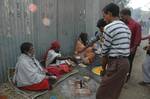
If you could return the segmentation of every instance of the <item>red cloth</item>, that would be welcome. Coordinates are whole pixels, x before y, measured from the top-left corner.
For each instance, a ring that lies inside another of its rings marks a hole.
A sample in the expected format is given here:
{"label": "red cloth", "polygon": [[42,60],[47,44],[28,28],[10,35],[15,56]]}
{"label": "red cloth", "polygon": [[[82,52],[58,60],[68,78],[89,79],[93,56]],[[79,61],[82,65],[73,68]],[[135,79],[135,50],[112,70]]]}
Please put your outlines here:
{"label": "red cloth", "polygon": [[[128,20],[127,24],[131,31],[132,35],[131,36],[131,40],[130,47],[131,49],[135,47],[135,48],[140,45],[141,39],[141,25],[134,20],[133,19],[129,19],[131,20]],[[133,50],[133,51],[137,51],[135,50],[137,49]]]}
{"label": "red cloth", "polygon": [[47,71],[53,74],[59,78],[66,73],[70,72],[72,69],[69,65],[65,64],[61,64],[58,66],[48,66],[46,69]]}
{"label": "red cloth", "polygon": [[52,88],[51,84],[49,84],[49,80],[47,79],[45,79],[39,83],[27,86],[19,87],[19,89],[33,91],[38,91],[47,90],[51,90]]}
{"label": "red cloth", "polygon": [[59,78],[61,77],[61,74],[62,76],[65,72],[60,68],[56,66],[51,66],[46,68],[48,72],[52,73],[53,74]]}
{"label": "red cloth", "polygon": [[44,55],[43,59],[46,60],[49,50],[54,49],[52,50],[60,49],[60,44],[58,40],[56,40],[51,43],[51,47],[48,49]]}
{"label": "red cloth", "polygon": [[66,73],[70,72],[72,69],[69,65],[65,64],[60,64],[60,66],[59,67]]}

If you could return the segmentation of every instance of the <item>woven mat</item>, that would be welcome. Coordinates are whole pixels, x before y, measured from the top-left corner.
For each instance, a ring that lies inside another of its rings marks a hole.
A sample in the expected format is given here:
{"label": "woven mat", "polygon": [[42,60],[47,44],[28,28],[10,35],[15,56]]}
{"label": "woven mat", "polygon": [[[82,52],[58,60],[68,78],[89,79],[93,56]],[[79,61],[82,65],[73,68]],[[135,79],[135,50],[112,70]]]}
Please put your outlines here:
{"label": "woven mat", "polygon": [[[35,91],[37,92],[33,91],[24,91],[19,89],[15,87],[11,87],[13,86],[9,83],[6,83],[1,86],[0,87],[0,93],[9,97],[11,98],[9,99],[33,99],[42,95],[48,92],[48,90],[44,91],[37,91],[39,92]],[[71,76],[79,72],[78,70],[74,69],[74,70],[62,76],[53,86],[53,88],[54,88],[66,79]]]}

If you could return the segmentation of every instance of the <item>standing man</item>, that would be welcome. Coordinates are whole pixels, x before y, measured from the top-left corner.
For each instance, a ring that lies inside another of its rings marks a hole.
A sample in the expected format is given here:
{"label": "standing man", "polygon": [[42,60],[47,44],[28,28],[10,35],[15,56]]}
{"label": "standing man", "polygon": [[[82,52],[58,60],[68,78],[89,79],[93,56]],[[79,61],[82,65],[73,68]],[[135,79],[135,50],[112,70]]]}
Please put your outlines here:
{"label": "standing man", "polygon": [[[101,80],[100,86],[97,91],[96,98],[97,99],[118,99],[122,88],[124,84],[126,76],[126,75],[128,72],[129,68],[129,64],[128,57],[130,53],[130,39],[131,33],[128,27],[123,22],[119,20],[119,8],[116,4],[112,3],[111,3],[104,7],[103,12],[104,20],[109,24],[104,27],[104,43],[102,46],[102,56],[103,54],[102,61],[102,66],[105,72],[104,76],[102,78],[102,82]],[[106,69],[106,65],[107,63],[107,67]]]}
{"label": "standing man", "polygon": [[126,82],[130,79],[132,69],[132,65],[134,58],[134,57],[136,53],[137,48],[140,44],[141,40],[141,25],[137,22],[131,18],[131,13],[130,9],[127,8],[123,9],[120,13],[120,15],[122,19],[130,29],[131,31],[131,36],[130,51],[129,59],[130,65],[130,69],[127,77],[127,81]]}

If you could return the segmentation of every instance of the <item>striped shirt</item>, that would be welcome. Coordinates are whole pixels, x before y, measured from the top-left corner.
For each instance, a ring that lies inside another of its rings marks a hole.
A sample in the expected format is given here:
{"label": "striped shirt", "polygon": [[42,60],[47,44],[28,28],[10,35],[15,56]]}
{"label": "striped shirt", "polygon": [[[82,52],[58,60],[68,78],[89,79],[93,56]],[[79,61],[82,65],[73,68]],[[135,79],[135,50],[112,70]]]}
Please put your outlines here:
{"label": "striped shirt", "polygon": [[104,27],[104,42],[102,46],[102,55],[105,56],[107,55],[112,57],[121,56],[129,56],[130,52],[130,44],[131,32],[128,27],[129,26],[126,26],[123,22],[119,20],[117,20],[113,21],[113,22],[109,24]]}

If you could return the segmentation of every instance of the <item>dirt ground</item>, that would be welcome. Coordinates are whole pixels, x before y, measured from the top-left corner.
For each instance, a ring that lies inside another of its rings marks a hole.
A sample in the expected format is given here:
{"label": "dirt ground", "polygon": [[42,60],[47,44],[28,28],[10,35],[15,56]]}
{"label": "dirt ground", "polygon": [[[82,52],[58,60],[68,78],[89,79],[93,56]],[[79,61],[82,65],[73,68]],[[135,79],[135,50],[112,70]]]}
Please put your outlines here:
{"label": "dirt ground", "polygon": [[150,99],[150,87],[142,86],[139,85],[138,82],[142,81],[142,64],[145,57],[145,53],[142,48],[143,48],[143,46],[148,42],[142,42],[141,46],[138,48],[135,58],[133,65],[132,73],[131,78],[127,84],[126,83],[122,91],[121,95],[119,99]]}
{"label": "dirt ground", "polygon": [[[141,68],[144,59],[145,57],[145,53],[142,48],[146,43],[147,42],[142,42],[141,46],[139,47],[136,55],[135,58],[133,65],[132,73],[131,78],[127,84],[126,83],[121,93],[121,95],[119,99],[150,99],[150,87],[141,86],[137,83],[141,81],[142,81],[142,66]],[[8,84],[3,84],[3,86],[0,86],[0,94],[4,94],[8,95],[9,98],[7,99],[26,99],[19,95],[13,90],[12,92],[12,90]],[[42,96],[38,97],[38,99],[50,99],[50,94],[48,91],[48,93]],[[68,98],[63,98],[62,94],[62,95],[58,95],[60,96],[56,99],[70,99]],[[57,95],[56,93],[62,90],[54,90],[53,94]],[[89,99],[95,99],[95,96],[90,97],[92,98],[88,98]],[[95,95],[96,91],[95,89],[95,93],[92,95]],[[94,87],[96,87],[100,86],[98,85],[96,86]],[[82,99],[86,99],[86,98],[82,98]],[[79,98],[74,98],[76,99],[77,99]],[[72,99],[73,99],[73,98],[69,98]]]}

